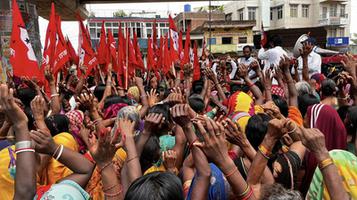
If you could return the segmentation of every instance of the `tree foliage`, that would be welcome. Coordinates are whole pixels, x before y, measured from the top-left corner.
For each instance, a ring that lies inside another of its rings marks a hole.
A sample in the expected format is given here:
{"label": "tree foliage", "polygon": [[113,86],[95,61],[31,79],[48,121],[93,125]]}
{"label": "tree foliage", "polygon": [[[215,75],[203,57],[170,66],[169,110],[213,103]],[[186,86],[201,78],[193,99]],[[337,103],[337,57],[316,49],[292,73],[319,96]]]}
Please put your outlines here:
{"label": "tree foliage", "polygon": [[113,17],[123,17],[127,16],[127,12],[126,14],[124,10],[119,10],[113,13]]}

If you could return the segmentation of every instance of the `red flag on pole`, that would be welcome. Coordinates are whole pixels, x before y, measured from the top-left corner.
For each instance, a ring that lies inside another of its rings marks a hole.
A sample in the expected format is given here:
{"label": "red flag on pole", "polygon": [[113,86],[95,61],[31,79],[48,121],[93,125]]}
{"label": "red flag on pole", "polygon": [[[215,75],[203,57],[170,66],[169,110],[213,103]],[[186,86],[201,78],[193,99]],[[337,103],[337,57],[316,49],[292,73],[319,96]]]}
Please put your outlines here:
{"label": "red flag on pole", "polygon": [[156,19],[155,19],[152,25],[153,33],[152,31],[153,35],[152,33],[153,43],[154,51],[156,51],[157,47],[157,32],[156,23]]}
{"label": "red flag on pole", "polygon": [[200,68],[198,56],[197,51],[197,44],[195,40],[194,44],[193,55],[194,53],[193,69],[193,80],[195,81],[200,79]]}
{"label": "red flag on pole", "polygon": [[21,77],[22,76],[36,77],[40,80],[43,80],[43,76],[40,72],[35,54],[29,39],[28,33],[26,29],[19,9],[16,0],[12,0],[12,28],[10,48],[11,54],[10,59],[10,63],[12,66],[14,75]]}
{"label": "red flag on pole", "polygon": [[116,72],[118,72],[119,68],[118,66],[117,51],[116,46],[116,42],[110,29],[109,28],[108,35],[108,39],[107,43],[108,47],[109,54],[108,52],[109,58],[109,62],[111,62],[113,67],[113,70]]}
{"label": "red flag on pole", "polygon": [[190,27],[188,27],[186,33],[185,47],[184,52],[183,65],[189,63],[190,61],[190,47],[191,49],[190,45],[191,47],[190,42]]}
{"label": "red flag on pole", "polygon": [[160,46],[157,50],[157,62],[156,71],[160,69],[163,69],[163,60],[164,44],[164,40],[162,36],[160,36]]}
{"label": "red flag on pole", "polygon": [[265,46],[267,42],[268,38],[267,40],[267,35],[265,31],[264,30],[263,23],[262,21],[261,30],[261,39],[260,44],[261,42],[261,46]]}
{"label": "red flag on pole", "polygon": [[43,52],[42,67],[43,69],[46,65],[50,65],[50,67],[53,71],[54,65],[56,42],[56,20],[54,3],[52,1],[51,6],[51,11],[47,28],[45,42],[44,50]]}
{"label": "red flag on pole", "polygon": [[79,59],[79,58],[74,49],[68,37],[66,37],[67,45],[66,45],[70,58],[70,59],[74,64],[78,65]]}
{"label": "red flag on pole", "polygon": [[145,69],[144,64],[142,57],[142,55],[140,51],[140,45],[139,45],[136,33],[134,31],[134,42],[133,40],[135,51],[136,59],[137,63],[137,67],[141,69]]}
{"label": "red flag on pole", "polygon": [[103,20],[101,29],[99,45],[97,47],[97,59],[99,64],[107,64],[107,49],[106,38],[106,34],[104,25],[104,21]]}
{"label": "red flag on pole", "polygon": [[85,66],[88,68],[86,74],[87,75],[89,75],[91,71],[98,63],[95,53],[91,45],[90,38],[88,37],[89,35],[80,17],[78,16],[77,15],[79,22],[79,29],[80,27],[79,36],[79,43],[78,41],[79,47],[79,51],[78,49],[79,57],[79,67],[81,66]]}
{"label": "red flag on pole", "polygon": [[69,60],[69,54],[66,45],[67,45],[62,33],[61,26],[61,20],[60,16],[56,15],[56,24],[57,28],[55,53],[54,56],[55,56],[54,63],[53,73],[55,74],[64,67]]}
{"label": "red flag on pole", "polygon": [[119,68],[118,73],[119,75],[123,75],[124,74],[124,70],[126,55],[125,57],[126,49],[126,45],[124,36],[122,32],[121,25],[119,26],[118,37],[118,66]]}
{"label": "red flag on pole", "polygon": [[179,34],[178,45],[179,59],[182,60],[183,58],[183,54],[184,56],[183,51],[183,42],[182,35],[182,31],[180,30]]}
{"label": "red flag on pole", "polygon": [[169,46],[168,41],[168,35],[165,35],[164,44],[164,55],[162,60],[163,64],[164,68],[163,66],[163,71],[164,75],[166,75],[170,69],[171,65],[171,60],[168,44]]}
{"label": "red flag on pole", "polygon": [[150,72],[150,70],[154,69],[155,65],[153,64],[155,63],[154,56],[153,46],[152,42],[152,38],[148,38],[148,42],[147,57],[147,71]]}

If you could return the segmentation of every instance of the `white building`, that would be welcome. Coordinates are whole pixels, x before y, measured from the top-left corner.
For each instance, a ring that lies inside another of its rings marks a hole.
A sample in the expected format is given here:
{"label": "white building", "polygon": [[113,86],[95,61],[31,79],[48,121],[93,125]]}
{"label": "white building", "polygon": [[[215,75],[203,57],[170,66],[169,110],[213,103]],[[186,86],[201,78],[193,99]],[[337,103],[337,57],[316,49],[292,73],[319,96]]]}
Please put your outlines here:
{"label": "white building", "polygon": [[351,8],[351,0],[236,0],[236,1],[229,3],[224,6],[224,11],[226,15],[226,20],[256,20],[256,25],[253,29],[257,35],[260,31],[262,21],[265,30],[288,29],[318,27],[324,27],[327,32],[327,38],[334,37],[350,37],[350,31],[349,29]]}

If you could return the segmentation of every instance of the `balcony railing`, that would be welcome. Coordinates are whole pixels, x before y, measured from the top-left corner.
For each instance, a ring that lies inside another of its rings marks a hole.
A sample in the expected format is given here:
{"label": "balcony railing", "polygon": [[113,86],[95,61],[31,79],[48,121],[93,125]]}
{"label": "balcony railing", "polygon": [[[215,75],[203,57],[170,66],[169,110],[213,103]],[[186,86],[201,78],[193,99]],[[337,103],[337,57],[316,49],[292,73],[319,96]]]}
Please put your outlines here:
{"label": "balcony railing", "polygon": [[320,3],[331,2],[345,2],[349,0],[320,0]]}
{"label": "balcony railing", "polygon": [[326,17],[328,18],[320,19],[319,21],[319,25],[322,26],[334,26],[347,25],[348,23],[348,18],[344,17]]}

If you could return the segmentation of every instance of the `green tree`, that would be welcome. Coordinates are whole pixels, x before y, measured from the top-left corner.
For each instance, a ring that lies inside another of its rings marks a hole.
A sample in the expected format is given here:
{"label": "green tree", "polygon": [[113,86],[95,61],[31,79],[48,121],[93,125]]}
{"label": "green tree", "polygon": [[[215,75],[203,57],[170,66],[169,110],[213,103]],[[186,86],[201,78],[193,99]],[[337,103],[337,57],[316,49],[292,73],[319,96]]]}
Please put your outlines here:
{"label": "green tree", "polygon": [[127,16],[127,15],[124,10],[119,10],[113,13],[113,17],[123,17]]}

